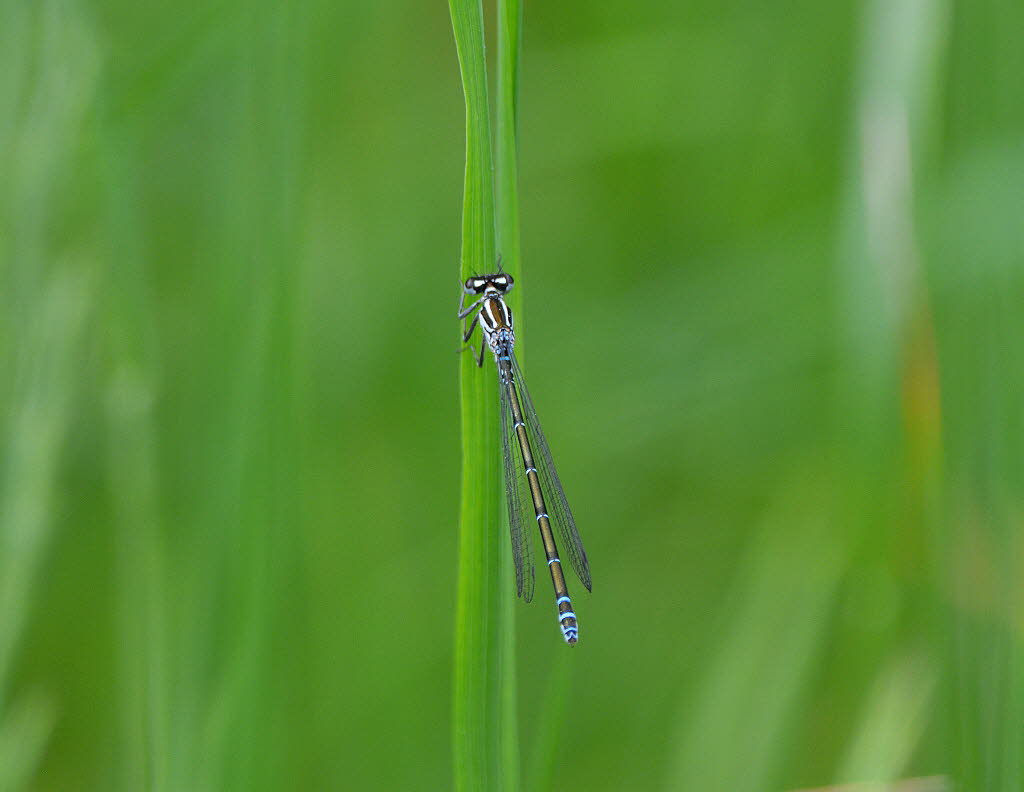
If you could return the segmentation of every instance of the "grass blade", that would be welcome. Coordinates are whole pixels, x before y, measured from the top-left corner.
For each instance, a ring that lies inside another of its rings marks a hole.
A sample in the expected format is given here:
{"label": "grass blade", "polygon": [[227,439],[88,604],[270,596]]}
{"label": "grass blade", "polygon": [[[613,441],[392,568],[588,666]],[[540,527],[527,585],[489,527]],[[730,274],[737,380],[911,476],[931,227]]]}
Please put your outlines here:
{"label": "grass blade", "polygon": [[60,457],[70,424],[82,330],[89,301],[88,288],[82,279],[59,271],[38,298],[31,322],[10,371],[16,385],[10,408],[0,489],[0,663],[0,762],[3,766],[0,789],[16,789],[29,780],[49,733],[52,716],[45,711],[49,704],[26,702],[11,690],[15,660],[30,621],[41,569],[54,528],[53,509]]}
{"label": "grass blade", "polygon": [[[522,8],[519,0],[498,0],[497,29],[497,80],[495,173],[496,233],[497,245],[505,268],[516,276],[520,275],[520,227],[519,223],[517,161],[518,101],[518,74],[521,39]],[[521,292],[514,289],[508,297],[514,300]]]}
{"label": "grass blade", "polygon": [[[779,504],[739,568],[734,602],[724,605],[722,621],[732,614],[723,644],[713,654],[698,690],[680,709],[675,743],[676,752],[665,787],[672,790],[715,789],[743,792],[777,788],[786,750],[799,724],[800,702],[806,697],[813,672],[825,652],[829,616],[850,558],[842,536],[830,530],[831,484],[816,474],[795,474],[789,489],[794,493],[822,493],[821,498],[787,499]],[[731,760],[743,755],[742,764]]]}
{"label": "grass blade", "polygon": [[[513,694],[510,586],[500,586],[503,537],[499,535],[503,512],[500,466],[493,437],[498,424],[496,380],[478,370],[468,354],[460,362],[463,454],[459,576],[454,667],[454,786],[460,790],[493,790],[515,781],[514,770],[507,783],[503,769],[515,755],[514,714],[505,720],[501,715]],[[479,0],[450,0],[450,9],[466,102],[466,159],[460,280],[474,273],[490,271],[495,259],[494,192],[482,5]]]}
{"label": "grass blade", "polygon": [[868,700],[860,726],[849,746],[839,774],[839,782],[869,782],[881,789],[899,781],[917,748],[929,716],[936,679],[936,671],[927,655],[914,654],[895,660],[879,678]]}
{"label": "grass blade", "polygon": [[[497,0],[497,101],[496,105],[495,164],[496,242],[505,269],[517,277],[521,274],[519,231],[517,156],[518,106],[518,70],[521,36],[522,7],[519,0]],[[520,779],[520,758],[518,737],[517,680],[515,669],[515,599],[510,586],[500,586],[501,608],[506,627],[503,633],[503,665],[506,670],[502,677],[502,752],[505,789],[518,790]],[[521,288],[510,293],[509,302],[520,322],[522,315]],[[507,570],[511,565],[510,543],[502,542],[500,569]],[[521,357],[522,347],[520,342],[517,346]]]}

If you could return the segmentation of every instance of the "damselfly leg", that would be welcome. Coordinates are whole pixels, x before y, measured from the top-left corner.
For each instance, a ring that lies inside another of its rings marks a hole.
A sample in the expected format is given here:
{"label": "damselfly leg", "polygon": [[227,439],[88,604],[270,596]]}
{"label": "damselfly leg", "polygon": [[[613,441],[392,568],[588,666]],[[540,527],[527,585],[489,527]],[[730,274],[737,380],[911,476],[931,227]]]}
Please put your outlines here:
{"label": "damselfly leg", "polygon": [[473,316],[472,321],[467,324],[469,315],[479,307],[484,298],[480,298],[467,308],[463,307],[466,295],[463,290],[460,301],[458,318],[462,320],[464,329],[462,340],[463,346],[460,351],[464,351],[467,348],[471,351],[473,358],[476,362],[478,368],[482,368],[485,348],[483,340],[481,341],[479,354],[469,342],[478,324],[479,318],[479,313]]}

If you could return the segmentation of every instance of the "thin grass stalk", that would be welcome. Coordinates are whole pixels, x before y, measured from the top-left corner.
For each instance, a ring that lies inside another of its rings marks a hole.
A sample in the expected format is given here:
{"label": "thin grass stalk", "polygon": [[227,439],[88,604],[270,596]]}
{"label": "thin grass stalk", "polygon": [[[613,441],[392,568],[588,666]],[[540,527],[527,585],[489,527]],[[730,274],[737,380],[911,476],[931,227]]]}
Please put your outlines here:
{"label": "thin grass stalk", "polygon": [[0,765],[0,788],[15,790],[28,781],[41,758],[53,719],[48,701],[37,696],[27,701],[15,692],[13,682],[16,659],[29,626],[32,603],[36,597],[46,550],[54,530],[53,514],[61,452],[69,429],[80,351],[79,346],[91,294],[84,278],[62,271],[53,275],[34,301],[32,319],[21,338],[21,347],[15,355],[9,371],[14,387],[4,432],[5,450],[0,467]]}
{"label": "thin grass stalk", "polygon": [[[931,313],[922,271],[917,218],[922,186],[928,181],[926,168],[932,109],[938,90],[947,11],[945,2],[866,0],[862,3],[862,30],[853,97],[854,101],[838,260],[840,341],[838,399],[835,405],[837,463],[843,471],[843,497],[837,521],[851,540],[850,553],[880,551],[894,530],[902,537],[927,536],[935,515],[934,492],[939,450],[937,377]],[[911,770],[910,759],[921,735],[915,732],[919,720],[934,720],[931,688],[922,681],[935,673],[925,652],[909,675],[900,659],[880,682],[879,692],[868,702],[864,725],[854,734],[835,781],[888,783]],[[899,735],[883,735],[887,712],[902,725]],[[888,629],[893,644],[901,636]],[[905,609],[918,607],[908,600]]]}
{"label": "thin grass stalk", "polygon": [[[497,100],[496,104],[495,163],[496,242],[504,268],[516,278],[521,274],[517,160],[518,104],[518,70],[521,42],[522,5],[518,0],[497,0]],[[520,785],[520,759],[518,735],[517,680],[515,665],[515,647],[516,643],[514,611],[515,602],[510,585],[499,585],[500,608],[505,625],[502,635],[502,740],[501,744],[503,775],[506,790],[517,790]],[[512,566],[510,542],[501,542],[500,570],[507,570]],[[516,316],[523,317],[521,288],[510,293],[511,306]],[[502,534],[508,536],[507,516]]]}
{"label": "thin grass stalk", "polygon": [[[496,141],[495,164],[496,237],[504,268],[515,276],[521,273],[520,226],[518,199],[518,75],[522,33],[522,8],[520,0],[497,0],[497,64]],[[521,290],[513,290],[509,295],[509,300],[521,300]]]}
{"label": "thin grass stalk", "polygon": [[[502,606],[502,588],[499,584],[503,490],[495,434],[498,426],[496,378],[482,374],[467,353],[461,360],[460,377],[462,448],[463,453],[459,564],[454,668],[453,743],[455,788],[464,792],[501,789],[504,783],[502,747],[507,726],[501,715],[506,693],[502,672],[509,669],[509,608]],[[450,0],[449,4],[466,103],[466,159],[460,280],[474,273],[490,271],[495,261],[494,183],[482,5],[480,0]]]}

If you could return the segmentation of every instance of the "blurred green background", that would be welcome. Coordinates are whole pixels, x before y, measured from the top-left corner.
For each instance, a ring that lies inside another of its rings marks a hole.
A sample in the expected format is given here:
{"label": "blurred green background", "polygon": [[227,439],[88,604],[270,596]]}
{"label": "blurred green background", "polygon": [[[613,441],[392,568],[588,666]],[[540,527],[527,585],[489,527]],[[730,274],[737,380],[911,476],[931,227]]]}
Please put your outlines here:
{"label": "blurred green background", "polygon": [[[568,652],[545,600],[517,608],[524,789],[790,790],[843,783],[931,777],[920,789],[1024,789],[1024,590],[1019,583],[1024,551],[1024,82],[1024,5],[1017,0],[740,3],[527,3],[520,136],[524,322],[530,382],[591,559],[595,594],[580,599],[581,645]],[[451,689],[459,468],[456,308],[464,145],[463,99],[446,3],[13,0],[0,4],[0,345],[3,455],[0,494],[0,790],[438,790],[451,788]]]}

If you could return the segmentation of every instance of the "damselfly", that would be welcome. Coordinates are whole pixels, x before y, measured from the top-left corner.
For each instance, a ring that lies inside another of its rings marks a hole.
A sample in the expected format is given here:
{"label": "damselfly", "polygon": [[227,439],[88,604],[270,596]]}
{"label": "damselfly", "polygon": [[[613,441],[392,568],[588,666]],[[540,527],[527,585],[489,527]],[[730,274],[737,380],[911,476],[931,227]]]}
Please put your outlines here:
{"label": "damselfly", "polygon": [[[478,366],[483,367],[485,344],[493,353],[499,376],[501,407],[501,435],[506,491],[517,594],[529,603],[534,593],[534,562],[531,521],[536,520],[555,594],[558,623],[569,646],[575,645],[578,638],[578,624],[570,598],[552,525],[572,567],[587,590],[591,590],[591,580],[587,557],[514,351],[515,340],[512,313],[502,296],[513,287],[513,278],[505,272],[468,278],[465,282],[458,315],[464,322],[463,342],[469,342],[477,325],[481,327],[483,339],[478,353],[470,347]],[[470,306],[464,308],[466,295],[479,296]],[[531,502],[534,513],[523,516]],[[513,446],[520,452],[514,457]]]}

